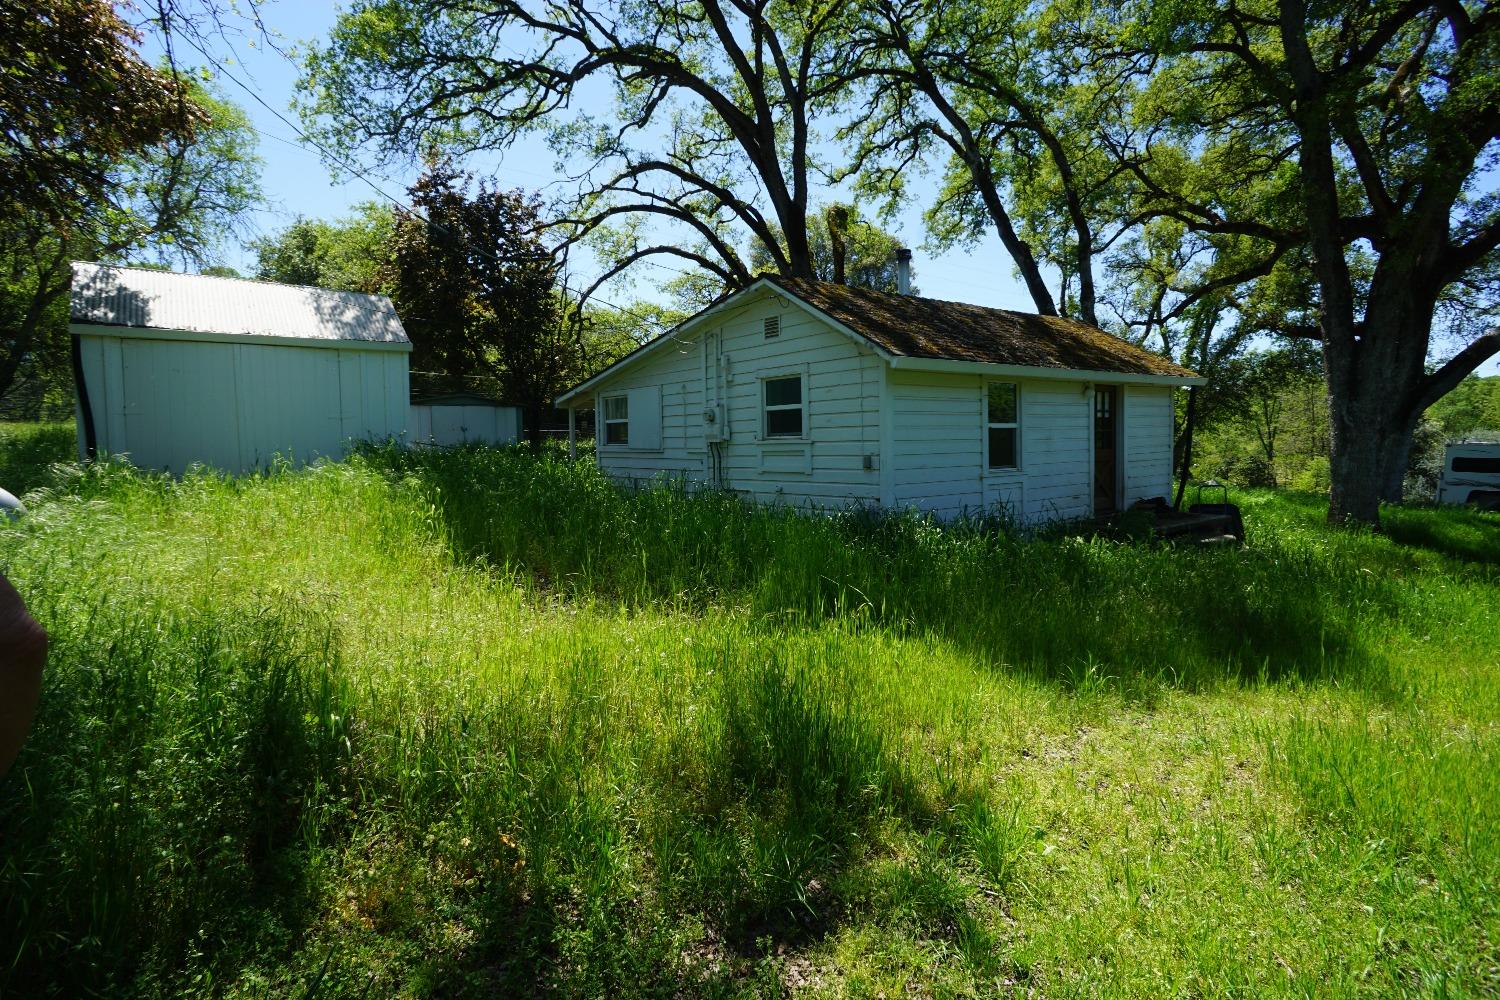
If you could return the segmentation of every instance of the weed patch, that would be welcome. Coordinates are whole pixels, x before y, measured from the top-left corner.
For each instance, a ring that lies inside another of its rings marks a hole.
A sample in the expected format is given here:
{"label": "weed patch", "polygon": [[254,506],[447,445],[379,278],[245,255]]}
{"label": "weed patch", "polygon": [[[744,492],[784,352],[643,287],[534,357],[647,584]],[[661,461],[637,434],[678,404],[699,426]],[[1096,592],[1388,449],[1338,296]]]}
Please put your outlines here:
{"label": "weed patch", "polygon": [[[143,476],[116,462],[51,471],[23,521],[0,526],[0,565],[54,636],[40,722],[0,795],[0,994],[32,996],[556,996],[947,995],[1479,995],[1496,990],[1497,854],[1500,586],[1482,557],[1497,528],[1493,516],[1429,510],[1396,515],[1391,533],[1329,532],[1306,496],[1248,493],[1249,550],[1192,551],[863,512],[817,517],[659,485],[621,492],[592,469],[500,450],[410,453],[377,449],[345,462],[241,478]],[[1432,529],[1403,543],[1402,517]]]}

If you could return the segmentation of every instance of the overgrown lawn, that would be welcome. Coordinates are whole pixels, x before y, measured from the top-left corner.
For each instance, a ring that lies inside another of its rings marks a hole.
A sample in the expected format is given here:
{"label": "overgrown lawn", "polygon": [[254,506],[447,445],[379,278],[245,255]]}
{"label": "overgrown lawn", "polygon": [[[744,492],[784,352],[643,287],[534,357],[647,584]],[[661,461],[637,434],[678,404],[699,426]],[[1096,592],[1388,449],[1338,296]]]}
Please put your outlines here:
{"label": "overgrown lawn", "polygon": [[1500,991],[1500,573],[1500,517],[1452,511],[1392,511],[1387,536],[1327,531],[1315,498],[1259,492],[1243,498],[1252,543],[1245,551],[1166,549],[1057,533],[1032,539],[979,523],[943,528],[916,517],[813,517],[661,488],[623,495],[591,468],[487,449],[411,454],[389,448],[316,469],[251,478],[148,479],[114,466],[57,472],[24,522],[0,530],[0,562],[55,637],[41,721],[0,799],[0,995],[293,996],[687,995],[1458,996]]}

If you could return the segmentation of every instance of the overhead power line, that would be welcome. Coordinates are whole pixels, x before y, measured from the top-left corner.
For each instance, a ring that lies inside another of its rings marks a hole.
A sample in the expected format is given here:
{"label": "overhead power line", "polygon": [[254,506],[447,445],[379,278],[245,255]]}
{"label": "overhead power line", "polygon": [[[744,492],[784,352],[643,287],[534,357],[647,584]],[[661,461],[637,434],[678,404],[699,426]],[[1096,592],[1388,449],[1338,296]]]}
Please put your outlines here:
{"label": "overhead power line", "polygon": [[[305,143],[313,147],[326,158],[362,181],[378,195],[402,211],[451,236],[442,224],[434,221],[390,194],[353,163],[339,155],[305,132],[294,122],[265,100],[256,89],[246,84],[203,48],[191,35],[183,34],[182,38],[225,77],[231,81],[296,134]],[[655,323],[649,317],[592,294],[586,301],[594,301],[644,323]],[[494,254],[483,248],[477,248],[481,255],[498,264],[513,263]],[[560,282],[561,287],[584,301],[581,291]],[[278,136],[270,137],[290,144],[288,140]],[[270,134],[252,126],[257,133],[264,135]]]}

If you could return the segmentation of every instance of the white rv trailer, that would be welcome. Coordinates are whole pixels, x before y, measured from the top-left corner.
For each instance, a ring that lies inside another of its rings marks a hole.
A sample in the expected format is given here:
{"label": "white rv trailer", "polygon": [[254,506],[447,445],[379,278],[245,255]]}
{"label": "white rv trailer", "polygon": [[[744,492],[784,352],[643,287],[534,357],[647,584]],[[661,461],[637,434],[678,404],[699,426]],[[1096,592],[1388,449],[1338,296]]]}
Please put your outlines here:
{"label": "white rv trailer", "polygon": [[1437,502],[1444,504],[1473,504],[1484,509],[1500,509],[1500,442],[1463,442],[1447,445],[1442,474],[1437,493]]}

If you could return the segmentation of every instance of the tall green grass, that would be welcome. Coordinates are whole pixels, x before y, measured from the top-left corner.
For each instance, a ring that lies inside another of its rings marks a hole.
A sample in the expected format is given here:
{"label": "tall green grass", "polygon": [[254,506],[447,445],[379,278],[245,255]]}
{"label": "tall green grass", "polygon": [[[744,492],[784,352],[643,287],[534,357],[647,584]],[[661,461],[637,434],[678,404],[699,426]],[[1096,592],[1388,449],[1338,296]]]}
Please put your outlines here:
{"label": "tall green grass", "polygon": [[1246,497],[1250,550],[1201,552],[857,514],[816,517],[658,487],[622,493],[592,469],[503,451],[374,452],[340,464],[241,479],[144,477],[115,464],[61,472],[28,498],[33,514],[0,532],[0,562],[54,636],[39,727],[0,793],[0,994],[23,996],[219,996],[778,995],[809,984],[824,994],[1270,995],[1479,994],[1494,987],[1496,913],[1500,599],[1493,568],[1475,557],[1500,529],[1494,519],[1458,519],[1421,544],[1324,529],[1310,500],[1268,493]]}
{"label": "tall green grass", "polygon": [[77,446],[73,421],[54,423],[30,423],[0,422],[0,486],[17,497],[46,483],[53,463],[74,461]]}
{"label": "tall green grass", "polygon": [[[938,633],[984,659],[1032,670],[1048,678],[1084,681],[1097,671],[1194,687],[1239,677],[1384,677],[1386,641],[1413,621],[1443,614],[1444,603],[1414,592],[1403,559],[1357,533],[1316,539],[1268,529],[1246,550],[1226,553],[1122,545],[1108,539],[1054,532],[1034,538],[978,521],[943,527],[917,514],[883,515],[865,511],[814,517],[796,509],[759,507],[727,494],[688,496],[671,484],[621,492],[589,464],[522,461],[504,451],[458,450],[425,455],[388,447],[365,453],[364,461],[418,491],[432,505],[457,553],[526,573],[561,595],[601,595],[639,608],[659,604],[690,609],[717,603],[744,607],[752,616],[777,624],[828,618],[870,622],[906,634]],[[1470,514],[1476,533],[1496,536],[1493,516]]]}

